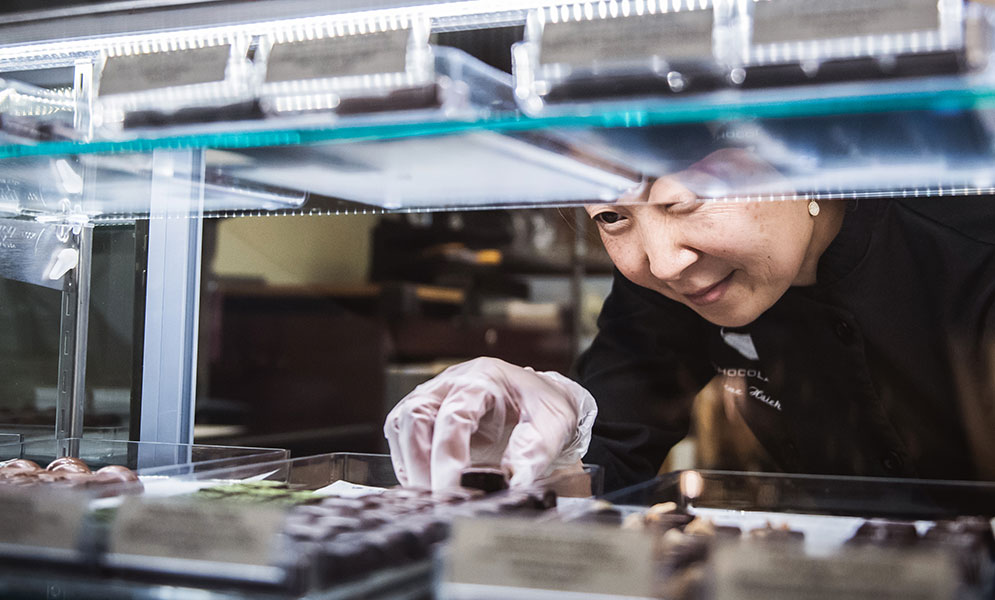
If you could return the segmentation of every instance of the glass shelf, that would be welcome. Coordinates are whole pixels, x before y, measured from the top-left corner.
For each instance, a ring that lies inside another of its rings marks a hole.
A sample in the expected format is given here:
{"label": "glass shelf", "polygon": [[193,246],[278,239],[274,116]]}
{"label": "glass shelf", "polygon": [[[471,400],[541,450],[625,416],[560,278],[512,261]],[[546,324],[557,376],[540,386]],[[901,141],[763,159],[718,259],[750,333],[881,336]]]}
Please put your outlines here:
{"label": "glass shelf", "polygon": [[[414,55],[431,58],[429,95],[392,109],[399,88],[385,88],[358,99],[378,103],[376,111],[339,110],[351,97],[332,98],[328,109],[315,109],[336,78],[324,79],[295,101],[313,108],[284,112],[265,109],[265,95],[222,95],[223,101],[250,98],[250,109],[228,119],[229,104],[205,104],[205,112],[177,117],[190,106],[165,103],[152,120],[103,122],[93,88],[76,81],[72,93],[38,89],[13,80],[0,83],[0,109],[7,103],[0,129],[0,213],[7,216],[76,223],[107,223],[157,215],[149,198],[152,181],[162,197],[190,197],[191,182],[203,190],[203,201],[169,210],[165,216],[414,211],[569,205],[623,201],[639,196],[654,177],[674,176],[702,198],[739,200],[990,193],[995,187],[995,67],[989,66],[990,42],[966,43],[954,71],[926,76],[901,72],[814,83],[783,82],[750,88],[726,83],[710,89],[571,99],[530,108],[520,81],[452,48],[417,45],[413,34],[407,50],[409,76]],[[0,68],[13,77],[18,69],[72,63],[84,83],[88,74],[81,61],[98,72],[109,48],[134,44],[152,9],[163,11],[167,22],[201,10],[213,15],[200,29],[144,30],[166,48],[169,35],[231,40],[232,49],[279,43],[282,28],[322,27],[319,38],[350,18],[383,26],[385,15],[402,15],[412,23],[428,23],[432,33],[463,27],[523,25],[548,3],[522,0],[497,11],[483,2],[446,2],[423,6],[398,3],[323,15],[311,4],[277,16],[272,2],[250,28],[237,33],[235,14],[195,2],[173,9],[151,4],[131,18],[102,4],[96,19],[111,28],[95,36],[71,35],[62,40],[27,39],[29,29],[38,34],[55,13],[28,15],[0,28],[19,33],[0,47]],[[156,155],[195,156],[204,173],[201,182],[156,169]],[[758,182],[728,168],[730,159],[745,153],[772,176]],[[266,51],[254,66],[245,67],[243,49],[230,53],[247,79],[231,89],[250,90],[266,63]],[[990,17],[979,6],[966,2],[964,12],[983,33],[991,33]],[[89,181],[87,190],[67,194],[64,175]],[[511,49],[516,69],[523,63],[519,55],[535,50],[528,38]],[[961,10],[955,0],[940,3],[960,20]],[[716,32],[737,30],[721,23],[720,8],[716,8]],[[724,161],[727,178],[706,173]],[[68,30],[86,19],[66,13]],[[875,55],[877,69],[888,63]]]}
{"label": "glass shelf", "polygon": [[198,128],[188,126],[162,127],[143,136],[120,139],[29,141],[0,134],[0,159],[37,156],[146,152],[156,149],[203,148],[246,148],[387,140],[491,131],[496,133],[604,127],[637,127],[672,124],[721,122],[733,120],[799,118],[918,111],[942,112],[984,110],[995,107],[995,82],[989,77],[940,77],[873,83],[860,82],[770,90],[728,90],[683,98],[645,98],[600,103],[593,108],[585,104],[560,107],[552,116],[528,117],[515,110],[498,111],[466,119],[412,120],[411,116],[390,116],[356,124],[338,123],[333,126],[294,126],[293,118],[206,124]]}
{"label": "glass shelf", "polygon": [[[646,179],[671,174],[680,178],[701,197],[734,199],[835,198],[889,195],[954,195],[990,193],[995,186],[995,111],[976,109],[914,110],[664,124],[650,124],[643,118],[639,127],[615,126],[570,126],[505,129],[476,126],[457,132],[308,143],[280,138],[279,144],[208,148],[204,154],[203,210],[207,215],[343,213],[373,211],[412,211],[611,203],[638,189]],[[167,149],[161,146],[152,152],[75,154],[10,158],[0,160],[0,213],[53,220],[108,222],[151,215],[149,190],[155,156]],[[746,152],[780,173],[777,182],[750,182],[734,177],[701,179],[703,160],[725,150]],[[95,181],[95,191],[66,200],[65,186],[56,174],[66,172],[66,165]],[[190,180],[159,176],[157,188],[169,197],[189,191]],[[191,209],[179,207],[168,216],[183,216]]]}

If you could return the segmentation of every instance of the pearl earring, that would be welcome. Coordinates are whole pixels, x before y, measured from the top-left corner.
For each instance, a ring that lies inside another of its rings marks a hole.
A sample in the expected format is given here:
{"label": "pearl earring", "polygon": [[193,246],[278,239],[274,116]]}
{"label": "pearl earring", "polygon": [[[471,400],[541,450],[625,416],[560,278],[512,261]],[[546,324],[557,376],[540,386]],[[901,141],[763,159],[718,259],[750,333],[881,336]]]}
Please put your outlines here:
{"label": "pearl earring", "polygon": [[820,205],[815,201],[813,200],[808,203],[808,212],[812,217],[816,217],[820,212]]}

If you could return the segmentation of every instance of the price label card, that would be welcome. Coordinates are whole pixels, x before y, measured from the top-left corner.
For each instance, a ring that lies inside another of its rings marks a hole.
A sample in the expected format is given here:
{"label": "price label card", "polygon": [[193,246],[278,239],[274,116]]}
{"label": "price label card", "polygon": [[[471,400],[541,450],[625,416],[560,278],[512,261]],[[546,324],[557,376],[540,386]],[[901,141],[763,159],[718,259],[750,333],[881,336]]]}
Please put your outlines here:
{"label": "price label card", "polygon": [[0,543],[66,550],[75,549],[78,537],[86,512],[86,500],[49,492],[42,494],[34,494],[14,489],[0,490]]}
{"label": "price label card", "polygon": [[136,92],[180,86],[224,81],[230,50],[230,44],[215,46],[156,53],[108,57],[101,72],[99,88],[99,96]]}
{"label": "price label card", "polygon": [[270,51],[266,69],[266,83],[399,72],[405,72],[408,41],[411,30],[402,30],[347,36],[326,38],[297,42],[275,43]]}
{"label": "price label card", "polygon": [[120,508],[112,524],[110,547],[112,553],[121,554],[256,565],[267,565],[272,561],[274,548],[284,516],[281,510],[268,507],[203,502],[147,501],[129,497]]}
{"label": "price label card", "polygon": [[756,45],[790,42],[904,33],[916,31],[936,31],[940,25],[940,17],[936,0],[764,0],[754,3],[752,43]]}
{"label": "price label card", "polygon": [[329,496],[333,496],[345,498],[359,498],[367,496],[384,494],[386,488],[356,484],[342,480],[338,480],[326,486],[314,491],[314,495]]}
{"label": "price label card", "polygon": [[576,65],[644,59],[655,56],[668,60],[711,60],[713,56],[712,41],[713,14],[711,10],[694,10],[627,17],[553,23],[548,22],[544,25],[541,42],[540,59],[541,64],[562,63]]}
{"label": "price label card", "polygon": [[[454,522],[445,576],[445,585],[449,599],[464,597],[459,590],[483,586],[526,589],[620,597],[651,598],[654,572],[652,539],[646,533],[590,524],[546,523],[513,519],[459,519]],[[514,597],[528,597],[517,592]]]}
{"label": "price label card", "polygon": [[809,556],[800,551],[777,547],[760,547],[756,545],[731,543],[718,546],[712,558],[714,600],[821,600],[833,598],[845,598],[859,600],[878,600],[882,598],[900,598],[910,600],[932,600],[955,598],[958,578],[955,565],[948,553],[937,550],[866,547],[844,548],[829,556]]}

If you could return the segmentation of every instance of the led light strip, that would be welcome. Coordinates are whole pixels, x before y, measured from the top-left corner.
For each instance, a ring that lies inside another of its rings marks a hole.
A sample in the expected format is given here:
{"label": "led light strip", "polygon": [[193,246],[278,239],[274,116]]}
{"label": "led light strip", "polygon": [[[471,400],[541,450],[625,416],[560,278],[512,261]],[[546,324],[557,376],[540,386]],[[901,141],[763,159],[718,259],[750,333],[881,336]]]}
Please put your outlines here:
{"label": "led light strip", "polygon": [[[772,43],[750,43],[743,50],[745,62],[749,65],[773,64],[800,61],[816,61],[825,59],[919,53],[963,48],[963,0],[939,0],[936,4],[938,24],[936,29],[837,37],[833,38],[795,40]],[[771,0],[739,0],[741,14],[750,14],[749,7],[771,2]]]}
{"label": "led light strip", "polygon": [[357,33],[362,23],[393,23],[419,16],[431,19],[433,28],[458,29],[465,25],[485,25],[489,23],[524,22],[527,10],[549,6],[549,0],[469,0],[462,2],[434,3],[401,8],[372,10],[315,17],[303,17],[166,32],[136,32],[117,36],[31,43],[3,46],[0,41],[0,67],[24,68],[37,64],[53,65],[57,64],[70,65],[77,59],[93,58],[111,47],[134,46],[143,42],[168,46],[168,39],[230,39],[238,35],[261,36],[283,31],[321,31],[330,20],[342,23],[354,22]]}
{"label": "led light strip", "polygon": [[712,4],[711,0],[635,0],[629,1],[621,0],[599,0],[595,2],[581,2],[548,7],[539,13],[540,19],[553,23],[577,22],[587,20],[637,16],[649,14],[676,12],[687,10],[705,10],[711,8]]}
{"label": "led light strip", "polygon": [[[462,211],[491,210],[497,207],[510,209],[557,208],[581,207],[584,201],[539,204],[517,203],[494,205],[419,207],[395,209],[390,210],[376,207],[360,208],[277,209],[269,211],[259,209],[207,211],[202,216],[177,214],[163,215],[152,215],[137,213],[102,214],[89,217],[89,222],[98,226],[102,225],[125,224],[144,219],[243,218],[322,216],[341,216],[432,213],[451,211]],[[940,186],[934,187],[924,187],[895,191],[867,191],[859,192],[847,191],[765,195],[761,194],[737,196],[703,200],[707,202],[721,202],[736,203],[759,202],[804,201],[818,200],[833,201],[892,198],[947,197],[985,195],[995,195],[995,187],[953,186]]]}
{"label": "led light strip", "polygon": [[76,107],[71,88],[42,89],[25,91],[12,84],[0,79],[0,112],[11,115],[20,116],[45,116],[64,111],[73,111]]}

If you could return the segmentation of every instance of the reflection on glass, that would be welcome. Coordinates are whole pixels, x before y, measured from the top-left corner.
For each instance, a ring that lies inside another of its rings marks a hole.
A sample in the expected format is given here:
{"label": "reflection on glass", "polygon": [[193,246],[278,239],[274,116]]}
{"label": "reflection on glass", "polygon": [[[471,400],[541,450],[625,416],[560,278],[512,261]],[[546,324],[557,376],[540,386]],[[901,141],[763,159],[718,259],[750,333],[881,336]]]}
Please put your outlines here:
{"label": "reflection on glass", "polygon": [[[84,434],[108,438],[127,438],[132,391],[133,339],[133,314],[135,291],[135,239],[133,226],[97,228],[94,234],[92,265],[84,415]],[[54,438],[59,394],[61,308],[64,298],[62,290],[0,277],[0,364],[4,365],[0,385],[0,432],[21,434],[28,438]]]}

